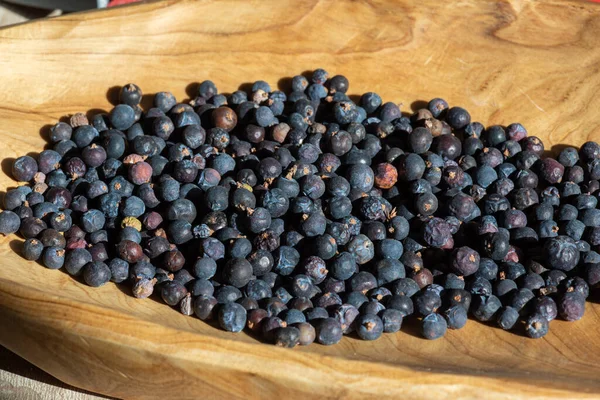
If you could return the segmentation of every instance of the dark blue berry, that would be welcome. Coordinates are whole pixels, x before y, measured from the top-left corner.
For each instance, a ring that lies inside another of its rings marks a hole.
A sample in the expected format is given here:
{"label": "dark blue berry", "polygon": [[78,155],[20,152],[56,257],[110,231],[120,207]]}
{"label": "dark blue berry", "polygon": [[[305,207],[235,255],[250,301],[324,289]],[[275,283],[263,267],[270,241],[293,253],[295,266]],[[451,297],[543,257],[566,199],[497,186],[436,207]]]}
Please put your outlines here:
{"label": "dark blue berry", "polygon": [[423,337],[430,340],[434,340],[444,336],[447,330],[447,325],[446,321],[443,317],[436,313],[432,313],[423,318],[421,325],[421,330]]}

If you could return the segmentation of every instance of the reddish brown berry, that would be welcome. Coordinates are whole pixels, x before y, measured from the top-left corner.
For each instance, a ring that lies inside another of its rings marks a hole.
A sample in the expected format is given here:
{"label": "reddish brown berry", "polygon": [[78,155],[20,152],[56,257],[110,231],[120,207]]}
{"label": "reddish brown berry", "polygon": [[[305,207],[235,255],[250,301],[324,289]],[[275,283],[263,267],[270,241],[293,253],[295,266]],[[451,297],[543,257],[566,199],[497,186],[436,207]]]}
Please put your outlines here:
{"label": "reddish brown berry", "polygon": [[262,329],[261,323],[264,319],[268,317],[268,312],[263,309],[256,309],[250,311],[248,315],[247,323],[247,327],[251,330],[255,332],[260,332]]}
{"label": "reddish brown berry", "polygon": [[416,282],[421,289],[433,283],[433,276],[430,270],[426,268],[424,268],[417,271],[413,274],[410,274],[412,279]]}
{"label": "reddish brown berry", "polygon": [[122,259],[130,263],[135,263],[141,260],[144,255],[142,247],[138,243],[128,240],[122,240],[117,246],[117,252]]}
{"label": "reddish brown berry", "polygon": [[171,272],[175,272],[181,269],[185,263],[185,259],[183,255],[180,251],[176,250],[172,250],[164,253],[163,264],[163,268]]}
{"label": "reddish brown berry", "polygon": [[152,230],[157,228],[163,221],[163,220],[162,216],[158,213],[154,211],[147,213],[144,217],[143,216],[142,222],[147,229]]}
{"label": "reddish brown berry", "polygon": [[388,189],[392,187],[396,184],[398,177],[398,173],[396,168],[392,165],[388,163],[381,163],[377,165],[375,173],[375,186],[382,189]]}
{"label": "reddish brown berry", "polygon": [[129,167],[128,174],[129,178],[134,184],[139,185],[150,182],[152,175],[152,168],[149,163],[143,162],[139,162]]}
{"label": "reddish brown berry", "polygon": [[213,123],[216,127],[224,129],[229,132],[237,125],[237,116],[235,112],[231,108],[223,106],[215,109],[212,113],[212,119]]}

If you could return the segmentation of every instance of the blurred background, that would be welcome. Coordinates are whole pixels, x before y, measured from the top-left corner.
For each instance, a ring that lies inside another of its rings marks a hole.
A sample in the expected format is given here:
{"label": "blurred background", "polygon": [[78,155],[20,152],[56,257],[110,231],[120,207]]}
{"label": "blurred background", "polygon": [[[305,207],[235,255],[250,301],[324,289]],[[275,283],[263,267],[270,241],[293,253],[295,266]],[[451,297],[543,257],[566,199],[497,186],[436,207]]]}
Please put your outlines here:
{"label": "blurred background", "polygon": [[97,8],[101,8],[119,5],[135,2],[140,0],[0,0],[0,27],[3,27],[27,21],[32,19],[56,16],[71,12],[87,10]]}

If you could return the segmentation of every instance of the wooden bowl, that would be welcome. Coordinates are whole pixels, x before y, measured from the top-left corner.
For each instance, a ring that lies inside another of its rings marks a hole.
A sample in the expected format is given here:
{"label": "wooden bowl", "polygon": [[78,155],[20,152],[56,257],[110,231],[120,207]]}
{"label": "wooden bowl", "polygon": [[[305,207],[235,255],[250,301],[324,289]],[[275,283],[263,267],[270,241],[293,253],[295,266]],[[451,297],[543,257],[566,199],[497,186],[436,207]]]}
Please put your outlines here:
{"label": "wooden bowl", "polygon": [[[224,93],[237,90],[240,84],[262,79],[286,89],[290,76],[319,67],[348,76],[351,95],[375,90],[387,101],[402,102],[406,111],[422,107],[422,101],[438,96],[469,109],[475,119],[487,125],[521,121],[531,133],[545,140],[547,150],[600,138],[600,48],[600,6],[582,2],[464,0],[459,2],[374,0],[368,1],[205,1],[165,1],[38,21],[0,30],[0,149],[2,190],[17,185],[10,177],[11,162],[17,156],[42,149],[48,125],[73,112],[109,110],[120,85],[134,81],[148,94],[170,89],[181,100],[194,96],[195,83],[211,78]],[[576,324],[553,320],[549,335],[536,341],[470,320],[466,328],[433,342],[421,339],[410,324],[398,334],[387,334],[374,343],[347,338],[334,347],[316,345],[288,350],[265,345],[245,334],[229,334],[152,300],[136,300],[128,294],[128,288],[111,284],[95,290],[59,271],[52,271],[20,257],[21,239],[13,236],[0,240],[0,343],[63,381],[88,390],[122,398],[338,398],[490,398],[591,398],[600,396],[600,306],[587,302],[585,318]]]}

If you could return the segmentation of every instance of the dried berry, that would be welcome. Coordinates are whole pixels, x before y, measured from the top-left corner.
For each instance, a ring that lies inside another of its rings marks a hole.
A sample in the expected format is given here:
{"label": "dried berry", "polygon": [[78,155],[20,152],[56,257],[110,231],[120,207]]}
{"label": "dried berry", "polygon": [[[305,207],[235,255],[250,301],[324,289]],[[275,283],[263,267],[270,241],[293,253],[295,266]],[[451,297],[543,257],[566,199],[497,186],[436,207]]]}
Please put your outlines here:
{"label": "dried berry", "polygon": [[468,111],[437,97],[409,116],[403,115],[398,104],[369,91],[357,103],[347,95],[349,79],[317,68],[308,79],[299,75],[292,78],[290,94],[274,89],[265,81],[255,81],[250,91],[222,95],[212,81],[203,81],[190,104],[179,103],[169,91],[155,94],[152,109],[141,109],[142,90],[132,83],[121,87],[118,105],[107,114],[96,114],[90,120],[81,112],[50,128],[50,148],[35,156],[21,156],[14,161],[11,172],[15,179],[29,185],[7,190],[0,218],[0,235],[19,233],[24,237],[23,256],[53,269],[62,268],[94,287],[111,281],[129,286],[134,297],[145,298],[155,294],[185,315],[194,314],[202,320],[217,319],[221,329],[237,333],[246,327],[267,341],[286,348],[318,342],[325,345],[338,343],[344,334],[355,332],[360,339],[375,340],[385,332],[398,332],[406,319],[419,318],[423,337],[436,340],[449,329],[462,329],[469,314],[480,321],[494,321],[504,330],[514,330],[518,323],[532,339],[544,336],[552,319],[578,320],[583,316],[586,298],[600,286],[600,216],[597,193],[600,189],[600,145],[589,141],[578,149],[565,147],[556,158],[545,156],[544,143],[519,124],[487,126],[472,121]]}

